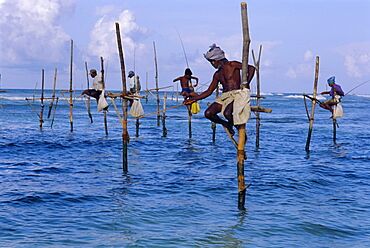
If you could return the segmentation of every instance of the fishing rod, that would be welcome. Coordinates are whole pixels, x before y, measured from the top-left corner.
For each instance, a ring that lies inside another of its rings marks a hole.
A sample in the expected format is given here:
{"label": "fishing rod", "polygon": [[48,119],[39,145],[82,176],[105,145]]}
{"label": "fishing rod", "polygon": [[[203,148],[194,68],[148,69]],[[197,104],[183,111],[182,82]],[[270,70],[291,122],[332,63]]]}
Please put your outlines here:
{"label": "fishing rod", "polygon": [[189,68],[188,60],[187,57],[183,42],[181,37],[180,34],[176,28],[176,31],[180,40],[182,48],[186,62],[187,68]]}
{"label": "fishing rod", "polygon": [[361,86],[366,84],[370,82],[370,80],[366,81],[358,85],[349,91],[343,96],[345,96],[354,90],[360,87]]}

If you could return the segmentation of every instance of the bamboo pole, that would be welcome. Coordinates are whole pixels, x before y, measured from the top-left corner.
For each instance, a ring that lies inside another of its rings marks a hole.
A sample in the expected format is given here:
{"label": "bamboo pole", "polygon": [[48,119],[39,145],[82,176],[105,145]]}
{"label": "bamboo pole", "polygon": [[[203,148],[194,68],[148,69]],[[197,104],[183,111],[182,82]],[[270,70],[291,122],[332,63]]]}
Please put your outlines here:
{"label": "bamboo pole", "polygon": [[[256,95],[257,99],[256,102],[258,109],[260,106],[261,97],[260,86],[260,62],[262,47],[262,45],[260,45],[258,54],[258,58],[257,61],[253,49],[252,51],[252,55],[254,63],[254,65],[256,69],[256,73],[257,89]],[[260,141],[260,121],[261,123],[260,113],[258,112],[256,112],[256,148],[259,148],[260,144],[259,139]]]}
{"label": "bamboo pole", "polygon": [[148,86],[148,72],[146,72],[146,103],[148,103],[148,97],[149,93]]}
{"label": "bamboo pole", "polygon": [[[214,122],[211,123],[212,133],[212,142],[215,143],[216,139],[216,123]],[[216,99],[218,98],[219,94],[219,84],[217,84],[216,91]]]}
{"label": "bamboo pole", "polygon": [[[127,103],[127,99],[123,98],[122,108],[123,112],[122,129],[122,134],[123,148],[122,152],[123,160],[123,171],[126,172],[128,171],[128,147],[129,137],[127,129],[127,107],[128,109]],[[116,22],[115,25],[116,29],[116,33],[118,48],[120,63],[121,67],[122,89],[123,94],[127,94],[126,81],[125,68],[125,64],[123,54],[123,50],[122,46],[120,30],[119,23]]]}
{"label": "bamboo pole", "polygon": [[[93,123],[93,120],[91,112],[91,101],[90,96],[87,96],[87,112],[90,119],[90,122]],[[89,86],[89,76],[88,65],[86,61],[85,63],[86,78],[87,80],[87,89],[91,88]]]}
{"label": "bamboo pole", "polygon": [[333,143],[336,144],[336,135],[337,121],[334,117],[333,119]]}
{"label": "bamboo pole", "polygon": [[[105,80],[104,76],[105,78],[104,69],[104,61],[103,57],[100,57],[101,63],[101,72],[102,80],[103,90],[105,90]],[[104,120],[104,125],[105,135],[108,136],[108,132],[107,119],[107,110],[105,109],[103,110]],[[103,95],[103,92],[102,93]]]}
{"label": "bamboo pole", "polygon": [[163,107],[162,120],[163,136],[163,137],[167,137],[166,119],[166,107],[167,93],[164,94]]}
{"label": "bamboo pole", "polygon": [[43,120],[44,104],[44,82],[45,84],[44,79],[44,69],[42,69],[42,79],[41,96],[41,107],[39,120],[40,122],[40,130],[42,130],[43,122],[44,122]]}
{"label": "bamboo pole", "polygon": [[[246,126],[246,124],[239,125],[238,130],[239,135],[237,157],[237,166],[238,188],[238,210],[245,210],[245,198],[246,190],[244,174],[245,147],[246,139]],[[248,64],[250,40],[248,21],[247,12],[247,6],[246,2],[242,2],[241,5],[242,24],[243,36],[242,71],[242,82],[247,82],[248,74]],[[245,86],[241,85],[242,89]]]}
{"label": "bamboo pole", "polygon": [[47,118],[49,119],[51,114],[52,109],[54,104],[55,96],[56,86],[57,72],[57,68],[55,68],[54,75],[53,91],[52,92],[52,99],[49,106],[49,109]]}
{"label": "bamboo pole", "polygon": [[[309,129],[307,138],[306,142],[306,146],[305,148],[306,152],[309,152],[310,148],[310,143],[312,134],[314,119],[314,114],[316,103],[316,101],[314,100],[312,102],[311,112],[309,120]],[[316,98],[317,94],[317,89],[319,73],[319,56],[316,56],[315,73],[314,85],[313,92],[313,99],[317,99]]]}
{"label": "bamboo pole", "polygon": [[189,106],[187,106],[188,114],[188,123],[189,139],[193,138],[192,137],[192,116],[191,109],[191,105]]}
{"label": "bamboo pole", "polygon": [[156,88],[157,106],[157,126],[160,126],[160,108],[159,103],[160,105],[159,93],[158,76],[158,68],[157,61],[156,48],[154,40],[153,42],[154,52],[155,70],[155,78]]}
{"label": "bamboo pole", "polygon": [[73,96],[72,79],[73,61],[73,40],[71,40],[71,48],[70,53],[71,51],[70,58],[70,86],[69,90],[70,94],[69,104],[70,110],[69,114],[70,126],[70,131],[73,132]]}
{"label": "bamboo pole", "polygon": [[54,106],[53,115],[51,123],[51,129],[53,126],[54,121],[55,117],[55,114],[59,99],[59,97],[57,97],[56,100],[56,102]]}

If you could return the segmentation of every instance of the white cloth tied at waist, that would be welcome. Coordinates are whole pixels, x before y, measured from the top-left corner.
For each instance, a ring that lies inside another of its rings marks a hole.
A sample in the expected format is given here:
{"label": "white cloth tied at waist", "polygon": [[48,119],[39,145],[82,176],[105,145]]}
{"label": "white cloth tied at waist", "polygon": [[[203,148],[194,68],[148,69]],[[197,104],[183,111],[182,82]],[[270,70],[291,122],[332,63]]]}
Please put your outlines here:
{"label": "white cloth tied at waist", "polygon": [[233,102],[233,119],[234,125],[239,125],[247,123],[250,117],[250,110],[251,112],[250,103],[250,90],[246,88],[242,89],[240,89],[226,92],[222,93],[222,95],[216,99],[216,102],[222,105],[222,109],[221,113],[223,114],[225,109],[229,104]]}

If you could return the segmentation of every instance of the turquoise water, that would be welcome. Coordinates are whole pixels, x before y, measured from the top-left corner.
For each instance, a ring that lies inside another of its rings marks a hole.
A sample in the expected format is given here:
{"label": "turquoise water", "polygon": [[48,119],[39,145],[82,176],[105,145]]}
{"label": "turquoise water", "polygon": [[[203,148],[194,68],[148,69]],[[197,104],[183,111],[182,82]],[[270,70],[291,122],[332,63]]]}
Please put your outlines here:
{"label": "turquoise water", "polygon": [[[184,107],[169,110],[167,119],[168,137],[162,138],[162,127],[156,127],[156,115],[141,120],[140,137],[135,138],[135,120],[129,119],[129,170],[126,174],[122,172],[121,127],[113,108],[108,113],[109,136],[105,137],[103,125],[103,114],[97,113],[95,101],[92,106],[94,123],[90,124],[83,101],[77,99],[74,104],[74,133],[69,132],[68,105],[64,98],[58,105],[53,128],[50,128],[50,120],[45,120],[43,132],[39,130],[38,117],[23,99],[33,95],[33,90],[10,90],[0,95],[0,247],[7,247],[349,247],[370,247],[370,135],[369,122],[370,96],[346,96],[343,101],[345,115],[339,122],[337,133],[337,145],[332,143],[332,124],[327,111],[317,108],[310,153],[304,152],[308,123],[301,94],[267,94],[262,106],[273,108],[273,114],[262,114],[260,149],[255,150],[255,118],[251,119],[248,124],[247,160],[245,164],[246,183],[251,185],[247,191],[246,212],[240,212],[237,208],[237,189],[235,151],[221,127],[217,127],[216,144],[212,143],[211,123],[200,114],[193,117],[193,139],[188,138],[187,114]],[[148,103],[142,102],[147,113],[155,111],[155,99],[151,98]],[[168,107],[181,104],[169,93]],[[207,99],[201,102],[202,113],[208,103]],[[39,105],[35,101],[33,109],[39,111]]]}

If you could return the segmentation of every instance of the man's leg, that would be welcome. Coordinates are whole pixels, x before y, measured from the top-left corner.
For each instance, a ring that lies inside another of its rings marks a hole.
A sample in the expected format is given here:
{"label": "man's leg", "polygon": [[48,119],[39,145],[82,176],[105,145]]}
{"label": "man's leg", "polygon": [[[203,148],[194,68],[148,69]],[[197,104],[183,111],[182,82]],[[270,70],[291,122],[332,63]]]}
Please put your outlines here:
{"label": "man's leg", "polygon": [[101,91],[98,91],[94,89],[86,89],[88,90],[84,90],[81,94],[82,95],[87,95],[96,99],[98,103],[98,101],[101,93]]}
{"label": "man's leg", "polygon": [[330,100],[326,101],[320,104],[320,108],[321,107],[332,112],[333,112],[333,110],[332,106],[337,104],[335,103],[337,102],[331,101],[333,100]]}
{"label": "man's leg", "polygon": [[235,133],[235,131],[233,129],[233,125],[229,122],[222,119],[216,114],[220,113],[222,110],[222,105],[218,103],[214,102],[206,109],[205,113],[205,117],[215,123],[220,124],[227,128],[232,135],[236,134]]}

